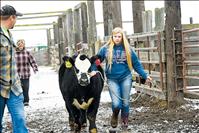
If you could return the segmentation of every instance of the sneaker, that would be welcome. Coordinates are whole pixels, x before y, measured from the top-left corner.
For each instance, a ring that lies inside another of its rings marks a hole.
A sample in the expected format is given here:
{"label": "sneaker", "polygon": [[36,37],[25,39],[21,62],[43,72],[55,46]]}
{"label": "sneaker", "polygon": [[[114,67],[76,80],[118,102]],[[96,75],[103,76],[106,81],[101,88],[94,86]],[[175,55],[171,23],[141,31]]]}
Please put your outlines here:
{"label": "sneaker", "polygon": [[29,106],[29,103],[28,102],[24,102],[24,106]]}
{"label": "sneaker", "polygon": [[111,125],[114,129],[115,128],[118,126],[118,118],[119,110],[117,109],[118,110],[114,110],[111,118]]}

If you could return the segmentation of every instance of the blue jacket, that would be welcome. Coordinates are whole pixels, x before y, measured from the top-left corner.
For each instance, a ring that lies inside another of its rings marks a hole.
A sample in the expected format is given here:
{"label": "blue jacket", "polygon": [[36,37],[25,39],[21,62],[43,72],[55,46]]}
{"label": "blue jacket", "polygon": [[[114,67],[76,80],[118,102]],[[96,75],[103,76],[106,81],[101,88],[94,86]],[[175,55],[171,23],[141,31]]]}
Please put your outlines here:
{"label": "blue jacket", "polygon": [[[109,79],[121,79],[132,73],[129,68],[127,62],[125,50],[123,45],[115,45],[113,49],[113,54],[112,65],[111,69],[109,69],[108,60],[108,45],[106,44],[100,49],[97,55],[101,56],[101,61],[104,61],[105,59],[106,64],[105,69],[106,77]],[[144,70],[142,65],[139,60],[135,52],[131,48],[131,54],[132,64],[134,69],[141,77],[145,79],[147,78],[147,74]]]}

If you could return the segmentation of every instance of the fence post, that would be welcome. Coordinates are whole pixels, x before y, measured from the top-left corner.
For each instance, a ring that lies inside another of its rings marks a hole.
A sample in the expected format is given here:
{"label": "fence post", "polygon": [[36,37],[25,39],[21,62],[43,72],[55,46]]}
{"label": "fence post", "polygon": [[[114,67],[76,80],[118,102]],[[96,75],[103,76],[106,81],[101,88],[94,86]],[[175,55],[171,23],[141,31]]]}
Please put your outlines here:
{"label": "fence post", "polygon": [[88,11],[89,22],[88,29],[88,36],[87,34],[88,38],[89,54],[91,56],[95,54],[95,43],[97,40],[97,34],[96,23],[95,14],[94,1],[87,1]]}
{"label": "fence post", "polygon": [[175,29],[180,29],[182,28],[181,23],[181,16],[180,1],[165,1],[165,10],[166,14],[165,27],[165,34],[166,38],[165,38],[166,56],[166,60],[167,66],[166,64],[167,74],[167,88],[167,96],[168,106],[170,107],[175,106],[183,102],[183,92],[182,90],[176,91],[175,80],[175,65],[176,65],[174,61],[174,50],[173,52],[174,46],[171,44],[173,44],[174,38],[172,38],[174,28]]}
{"label": "fence post", "polygon": [[48,64],[51,64],[52,66],[52,61],[51,63],[52,57],[51,58],[52,55],[50,53],[50,49],[52,44],[51,43],[51,38],[50,29],[47,29],[46,31],[47,37],[47,41],[48,51],[47,49],[48,53]]}
{"label": "fence post", "polygon": [[142,11],[145,11],[144,0],[141,0],[137,1],[132,1],[133,15],[133,19],[134,33],[139,33],[143,32],[143,28],[142,23],[143,23],[142,16]]}
{"label": "fence post", "polygon": [[65,25],[66,29],[65,27],[66,31],[66,38],[68,50],[68,55],[71,56],[73,55],[74,51],[74,45],[73,47],[74,42],[73,29],[74,28],[73,25],[73,14],[72,9],[68,9],[66,12],[66,16],[65,21],[66,21]]}
{"label": "fence post", "polygon": [[143,24],[142,22],[143,29],[143,32],[151,32],[152,30],[152,11],[148,10],[149,11],[143,11],[142,14],[142,20]]}
{"label": "fence post", "polygon": [[165,20],[164,12],[165,14],[164,8],[155,8],[155,26],[154,30],[156,31],[160,31],[164,30],[164,24],[165,26],[164,18]]}

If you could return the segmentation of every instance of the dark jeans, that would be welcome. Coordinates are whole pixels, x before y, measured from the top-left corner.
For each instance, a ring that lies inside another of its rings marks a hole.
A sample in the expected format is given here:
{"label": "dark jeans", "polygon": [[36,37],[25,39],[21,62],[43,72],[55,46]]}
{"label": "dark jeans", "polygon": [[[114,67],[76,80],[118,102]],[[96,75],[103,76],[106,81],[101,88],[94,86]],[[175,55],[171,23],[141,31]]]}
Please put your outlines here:
{"label": "dark jeans", "polygon": [[27,102],[29,102],[29,78],[27,79],[20,79],[22,84],[23,93],[24,97],[24,103]]}

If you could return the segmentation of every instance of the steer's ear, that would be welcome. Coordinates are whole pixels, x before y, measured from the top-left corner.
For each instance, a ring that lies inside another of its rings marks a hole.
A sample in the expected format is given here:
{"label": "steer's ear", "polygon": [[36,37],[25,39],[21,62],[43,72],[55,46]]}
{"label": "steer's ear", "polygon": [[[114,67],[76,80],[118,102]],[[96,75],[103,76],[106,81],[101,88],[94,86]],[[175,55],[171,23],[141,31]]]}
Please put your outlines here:
{"label": "steer's ear", "polygon": [[67,60],[68,56],[64,56],[63,58],[62,56],[62,60],[65,62]]}
{"label": "steer's ear", "polygon": [[97,64],[98,66],[100,62],[101,64],[101,56],[99,55],[95,55],[90,58],[91,64],[93,64],[97,62],[96,66]]}
{"label": "steer's ear", "polygon": [[73,67],[74,65],[74,59],[73,58],[68,56],[64,56],[62,59],[64,62],[69,61],[72,65]]}
{"label": "steer's ear", "polygon": [[73,67],[74,65],[74,59],[70,57],[69,60],[69,61],[72,65]]}
{"label": "steer's ear", "polygon": [[98,60],[99,59],[101,63],[101,56],[99,55],[95,55],[90,58],[91,64],[95,63],[97,59]]}

